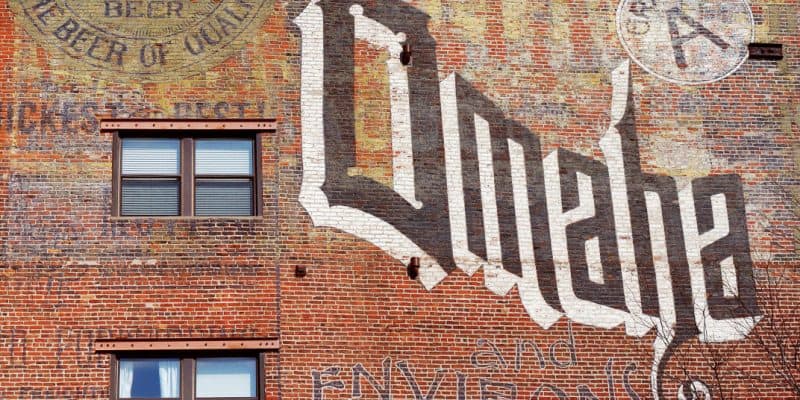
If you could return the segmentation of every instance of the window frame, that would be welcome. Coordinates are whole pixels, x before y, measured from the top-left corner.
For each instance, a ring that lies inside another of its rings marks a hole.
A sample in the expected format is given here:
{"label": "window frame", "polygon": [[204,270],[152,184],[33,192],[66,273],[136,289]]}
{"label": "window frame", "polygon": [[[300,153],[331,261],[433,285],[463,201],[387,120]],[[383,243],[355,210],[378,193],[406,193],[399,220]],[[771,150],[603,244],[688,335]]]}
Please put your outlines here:
{"label": "window frame", "polygon": [[[208,216],[204,215],[198,216],[196,213],[196,190],[198,180],[230,181],[241,180],[247,180],[252,184],[251,208],[252,212],[251,216],[257,216],[262,214],[259,208],[260,201],[259,196],[262,192],[256,179],[260,174],[260,143],[255,137],[249,137],[233,134],[235,135],[219,136],[193,135],[190,139],[186,139],[191,141],[190,149],[186,151],[190,154],[192,164],[191,169],[191,206],[191,215],[197,217],[236,217],[234,216]],[[212,141],[216,140],[239,139],[247,139],[251,140],[253,161],[252,171],[251,175],[223,174],[197,174],[195,160],[197,152],[197,148],[195,143],[196,139]]]}
{"label": "window frame", "polygon": [[[100,129],[113,130],[112,157],[112,217],[133,218],[237,218],[263,217],[263,192],[262,151],[263,135],[275,131],[275,120],[241,121],[181,121],[163,120],[153,121],[125,120],[123,121],[103,121]],[[195,148],[194,139],[248,139],[253,141],[253,175],[249,177],[241,176],[236,178],[250,178],[253,185],[252,208],[253,214],[232,216],[195,216],[195,196],[196,178],[194,167]],[[122,215],[122,184],[123,176],[121,168],[122,158],[122,141],[126,138],[159,139],[178,139],[180,143],[180,174],[177,178],[179,182],[179,214],[175,216],[151,215]]]}
{"label": "window frame", "polygon": [[[176,135],[120,135],[118,131],[114,137],[114,166],[116,170],[116,175],[120,178],[114,182],[116,192],[114,196],[117,200],[116,216],[122,216],[122,182],[127,179],[136,180],[176,180],[178,183],[179,195],[178,202],[178,215],[161,215],[157,214],[141,215],[127,215],[124,217],[175,217],[184,215],[184,187],[186,186],[184,176],[186,171],[184,163],[184,138]],[[122,143],[123,139],[128,137],[139,139],[176,139],[179,143],[179,150],[178,159],[179,167],[177,175],[147,174],[122,174]]]}
{"label": "window frame", "polygon": [[179,396],[176,400],[196,400],[195,394],[196,382],[196,372],[197,358],[220,358],[239,357],[256,358],[256,397],[252,398],[238,397],[227,398],[229,397],[202,398],[202,400],[265,400],[266,377],[264,368],[265,358],[265,352],[248,350],[228,350],[214,351],[191,350],[187,351],[139,351],[110,354],[110,400],[159,400],[155,399],[136,398],[124,399],[119,398],[119,359],[159,359],[170,358],[179,360],[180,368]]}

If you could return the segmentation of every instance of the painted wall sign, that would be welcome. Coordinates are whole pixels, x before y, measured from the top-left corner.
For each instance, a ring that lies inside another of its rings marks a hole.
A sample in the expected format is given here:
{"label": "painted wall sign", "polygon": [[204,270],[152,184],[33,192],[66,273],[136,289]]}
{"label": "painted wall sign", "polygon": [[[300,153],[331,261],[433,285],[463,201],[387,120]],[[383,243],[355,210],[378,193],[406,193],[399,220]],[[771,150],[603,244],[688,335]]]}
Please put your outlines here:
{"label": "painted wall sign", "polygon": [[273,0],[112,0],[94,1],[72,0],[22,0],[9,3],[30,34],[51,51],[64,54],[84,68],[94,69],[114,78],[126,77],[142,80],[170,80],[202,71],[214,66],[241,48],[253,31],[260,27],[272,10]]}
{"label": "painted wall sign", "polygon": [[[483,268],[486,288],[503,296],[515,286],[530,317],[545,329],[563,316],[580,323],[603,328],[624,325],[628,334],[640,338],[655,327],[657,331],[651,375],[653,398],[660,398],[663,371],[674,350],[693,335],[708,343],[744,339],[760,318],[755,292],[741,180],[736,174],[698,178],[680,190],[674,178],[641,171],[628,61],[624,61],[612,73],[611,124],[599,141],[606,163],[562,149],[543,155],[538,136],[504,115],[500,109],[455,73],[439,83],[435,42],[427,30],[428,15],[402,1],[373,2],[313,0],[295,20],[302,33],[301,104],[303,179],[299,200],[317,226],[334,227],[365,239],[406,264],[412,256],[421,258],[420,282],[430,290],[457,267],[470,275]],[[386,69],[390,91],[393,167],[392,188],[364,176],[348,174],[355,161],[354,41],[363,40],[389,53]],[[409,38],[414,42],[413,68],[404,67],[399,60],[403,42]]]}
{"label": "painted wall sign", "polygon": [[[376,392],[381,400],[390,400],[404,398],[396,395],[397,386],[393,386],[392,374],[403,376],[399,386],[407,386],[414,400],[434,400],[443,397],[440,392],[448,386],[456,393],[455,400],[468,400],[468,387],[479,393],[479,400],[557,399],[564,400],[575,398],[590,400],[600,399],[595,393],[599,389],[586,382],[571,388],[562,387],[545,378],[542,382],[534,382],[534,389],[527,393],[519,387],[518,383],[531,380],[521,372],[523,368],[535,368],[541,371],[558,369],[565,370],[577,366],[579,357],[570,323],[567,338],[557,340],[550,344],[539,343],[531,339],[516,339],[513,343],[514,352],[504,354],[495,343],[487,339],[478,339],[469,359],[469,365],[444,365],[436,369],[434,378],[429,383],[421,380],[412,364],[404,360],[397,360],[393,363],[390,357],[383,358],[381,371],[370,371],[359,362],[347,369],[337,365],[311,371],[312,400],[324,400],[339,391],[350,392],[352,399],[361,399],[366,392]],[[640,396],[630,383],[630,376],[638,371],[636,363],[616,364],[614,358],[608,358],[603,370],[596,373],[605,377],[604,385],[610,395],[611,400],[623,399],[640,400]],[[510,372],[521,375],[517,381],[491,379],[488,374],[499,371]],[[624,390],[617,397],[616,382],[621,382]],[[705,387],[699,382],[693,382],[700,388]]]}
{"label": "painted wall sign", "polygon": [[743,0],[697,0],[687,1],[665,0],[622,0],[617,11],[617,31],[622,44],[634,61],[644,69],[662,79],[679,84],[702,84],[722,79],[735,71],[746,60],[748,53],[747,47],[754,35],[754,21],[749,5]]}

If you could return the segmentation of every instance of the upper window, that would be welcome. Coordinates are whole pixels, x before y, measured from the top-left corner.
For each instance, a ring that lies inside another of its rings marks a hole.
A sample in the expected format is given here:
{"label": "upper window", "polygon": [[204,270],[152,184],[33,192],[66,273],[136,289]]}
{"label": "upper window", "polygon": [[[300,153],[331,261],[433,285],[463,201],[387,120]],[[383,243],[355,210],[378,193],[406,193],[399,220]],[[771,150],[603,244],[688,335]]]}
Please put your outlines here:
{"label": "upper window", "polygon": [[253,140],[238,140],[206,139],[194,141],[195,153],[194,175],[195,181],[195,215],[207,216],[212,215],[254,215],[254,145]]}
{"label": "upper window", "polygon": [[121,400],[126,399],[164,399],[187,400],[215,399],[260,400],[258,357],[185,357],[144,358],[128,357],[116,359],[112,366],[116,368],[116,388],[114,398]]}
{"label": "upper window", "polygon": [[121,147],[122,151],[121,172],[121,215],[142,215],[173,216],[180,215],[181,191],[181,161],[180,140],[176,139],[136,138],[123,138]]}
{"label": "upper window", "polygon": [[209,129],[190,132],[183,130],[119,130],[115,135],[114,158],[114,197],[113,214],[120,216],[255,216],[261,214],[260,161],[260,141],[255,129],[235,130],[217,131]]}
{"label": "upper window", "polygon": [[[121,137],[121,183],[120,216],[169,216],[186,215],[209,216],[245,216],[254,215],[255,205],[255,174],[254,139],[244,139],[199,138],[185,137],[181,139],[163,138]],[[182,152],[181,147],[189,147],[189,152]],[[181,168],[184,163],[190,168]]]}

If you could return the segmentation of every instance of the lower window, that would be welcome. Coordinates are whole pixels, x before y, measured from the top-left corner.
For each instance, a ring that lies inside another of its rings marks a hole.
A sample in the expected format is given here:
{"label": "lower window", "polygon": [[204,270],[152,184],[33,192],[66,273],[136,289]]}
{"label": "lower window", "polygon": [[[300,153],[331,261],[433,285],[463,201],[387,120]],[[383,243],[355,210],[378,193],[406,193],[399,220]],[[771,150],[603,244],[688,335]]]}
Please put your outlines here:
{"label": "lower window", "polygon": [[174,399],[178,400],[207,399],[221,400],[226,399],[245,399],[258,400],[262,399],[263,387],[260,357],[248,355],[227,356],[183,355],[176,356],[140,357],[128,355],[112,358],[112,368],[115,373],[112,399]]}

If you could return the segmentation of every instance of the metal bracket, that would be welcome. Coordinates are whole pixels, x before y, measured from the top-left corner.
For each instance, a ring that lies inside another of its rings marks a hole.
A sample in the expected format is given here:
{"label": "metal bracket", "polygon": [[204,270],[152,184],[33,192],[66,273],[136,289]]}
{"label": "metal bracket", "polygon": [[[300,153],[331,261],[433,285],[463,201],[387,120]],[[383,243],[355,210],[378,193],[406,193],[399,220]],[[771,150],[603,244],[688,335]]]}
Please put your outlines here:
{"label": "metal bracket", "polygon": [[113,120],[104,120],[100,122],[100,130],[136,130],[140,131],[145,130],[246,130],[273,131],[277,129],[277,123],[275,119],[261,119],[253,120],[243,119],[221,120],[195,120],[173,119],[160,119],[156,120],[146,119],[117,119]]}
{"label": "metal bracket", "polygon": [[242,339],[238,340],[232,339],[219,339],[159,340],[96,340],[95,345],[95,352],[151,351],[179,351],[218,350],[278,350],[280,346],[278,339]]}

